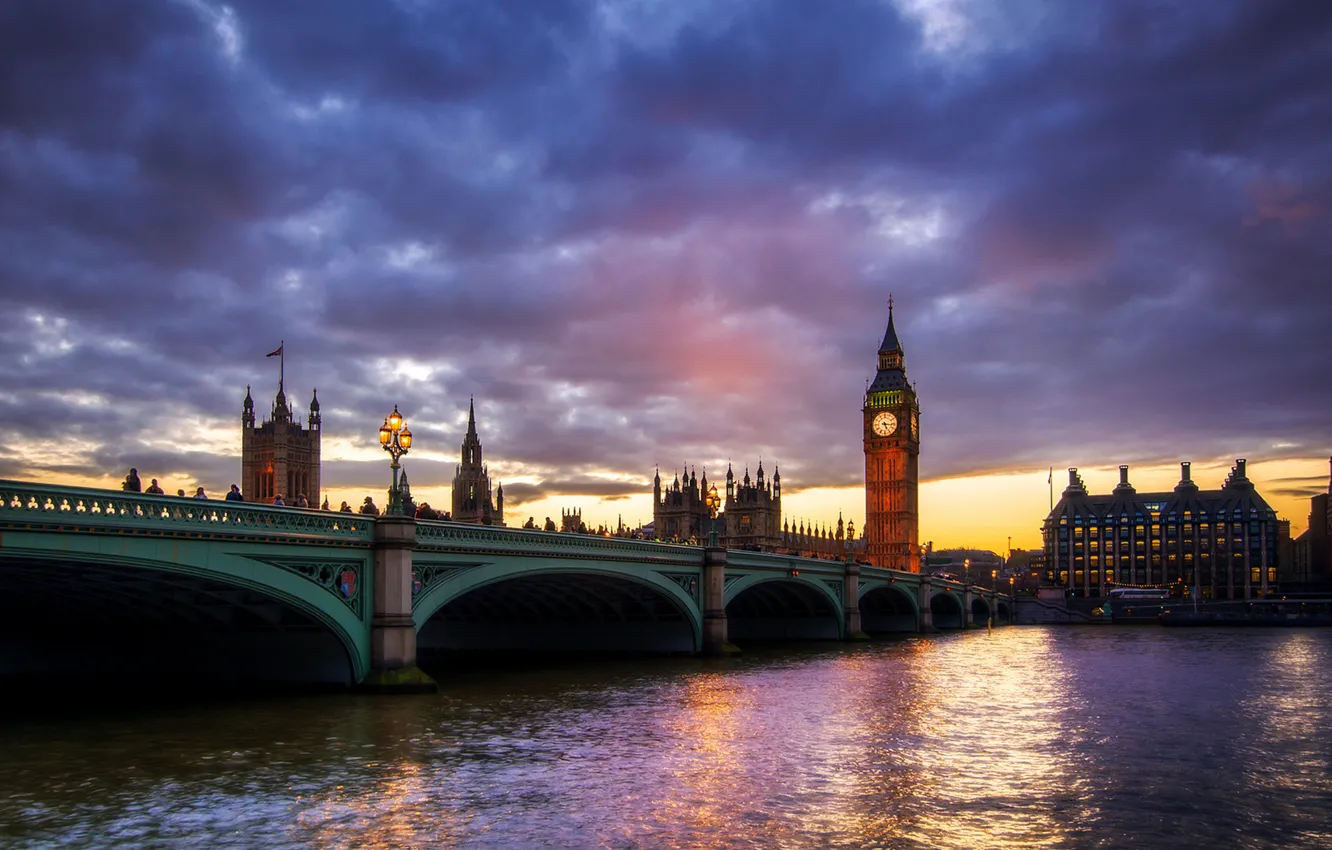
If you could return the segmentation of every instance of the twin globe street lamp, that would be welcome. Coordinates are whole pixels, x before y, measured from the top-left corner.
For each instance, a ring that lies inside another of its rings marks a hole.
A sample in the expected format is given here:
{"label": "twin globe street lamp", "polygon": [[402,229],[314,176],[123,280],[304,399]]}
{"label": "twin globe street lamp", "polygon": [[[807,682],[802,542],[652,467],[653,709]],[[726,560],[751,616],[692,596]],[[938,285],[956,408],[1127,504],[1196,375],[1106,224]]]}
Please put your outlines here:
{"label": "twin globe street lamp", "polygon": [[385,513],[391,515],[401,514],[402,510],[402,501],[399,489],[399,458],[408,453],[412,443],[412,436],[395,404],[393,412],[385,418],[383,426],[379,430],[379,438],[382,448],[391,455],[392,487],[389,494],[389,504]]}
{"label": "twin globe street lamp", "polygon": [[705,498],[705,504],[709,512],[710,521],[709,524],[709,547],[715,547],[718,545],[716,528],[716,519],[721,502],[721,499],[715,485],[710,486]]}

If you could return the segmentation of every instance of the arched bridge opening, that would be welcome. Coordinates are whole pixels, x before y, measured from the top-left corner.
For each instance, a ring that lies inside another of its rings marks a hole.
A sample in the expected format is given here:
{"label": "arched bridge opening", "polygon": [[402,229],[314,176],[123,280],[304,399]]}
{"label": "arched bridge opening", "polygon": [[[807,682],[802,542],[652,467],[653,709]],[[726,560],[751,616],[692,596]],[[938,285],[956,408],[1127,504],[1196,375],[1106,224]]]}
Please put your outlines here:
{"label": "arched bridge opening", "polygon": [[536,653],[619,653],[686,654],[698,651],[699,629],[679,601],[657,587],[620,574],[586,572],[534,572],[496,580],[463,589],[430,615],[417,632],[418,655],[423,665],[438,663],[445,654],[460,652],[493,651]]}
{"label": "arched bridge opening", "polygon": [[805,581],[777,579],[758,582],[738,590],[726,607],[728,637],[731,642],[739,644],[768,641],[806,640],[839,640],[842,636],[842,615],[827,594]]}
{"label": "arched bridge opening", "polygon": [[938,592],[931,596],[930,602],[933,624],[936,629],[943,630],[961,629],[965,628],[965,619],[963,607],[961,600],[953,594],[948,592]]}
{"label": "arched bridge opening", "polygon": [[984,626],[991,623],[992,610],[988,600],[983,597],[977,596],[972,599],[971,606],[972,622],[979,626]]}
{"label": "arched bridge opening", "polygon": [[1014,623],[1013,612],[1013,605],[1007,600],[1002,598],[997,600],[996,605],[996,624],[1000,623],[1010,625]]}
{"label": "arched bridge opening", "polygon": [[196,572],[176,571],[172,565],[128,562],[97,562],[53,556],[19,557],[4,555],[0,562],[0,676],[46,679],[67,683],[91,680],[113,680],[143,691],[169,691],[216,682],[353,684],[357,678],[348,646],[320,619],[317,610],[258,587]]}
{"label": "arched bridge opening", "polygon": [[868,634],[913,633],[919,631],[918,614],[910,594],[906,589],[894,584],[867,589],[860,599],[861,629]]}

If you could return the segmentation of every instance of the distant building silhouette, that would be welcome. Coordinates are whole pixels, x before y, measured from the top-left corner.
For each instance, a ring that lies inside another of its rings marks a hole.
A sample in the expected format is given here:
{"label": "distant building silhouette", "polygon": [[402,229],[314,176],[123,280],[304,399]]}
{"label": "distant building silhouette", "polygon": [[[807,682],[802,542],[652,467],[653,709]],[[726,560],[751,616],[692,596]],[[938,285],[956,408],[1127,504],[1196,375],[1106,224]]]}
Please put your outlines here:
{"label": "distant building silhouette", "polygon": [[587,530],[583,522],[581,514],[581,508],[575,508],[569,510],[561,509],[561,524],[560,531],[566,533],[573,533],[586,532]]}
{"label": "distant building silhouette", "polygon": [[1308,528],[1292,542],[1292,578],[1299,583],[1315,586],[1319,589],[1332,589],[1332,476],[1330,476],[1327,492],[1318,494],[1311,499]]}
{"label": "distant building silhouette", "polygon": [[294,419],[281,380],[270,415],[257,427],[253,400],[248,386],[243,404],[242,423],[242,467],[241,476],[243,495],[248,501],[271,503],[279,492],[293,498],[298,493],[311,494],[316,501],[321,490],[321,418],[317,390],[312,395],[307,428]]}
{"label": "distant building silhouette", "polygon": [[452,486],[452,522],[504,526],[503,490],[501,484],[496,488],[493,499],[487,466],[483,463],[482,448],[476,429],[474,403],[469,401],[468,428],[461,447],[461,457]]}
{"label": "distant building silhouette", "polygon": [[1115,586],[1168,587],[1180,595],[1191,594],[1195,588],[1203,599],[1249,599],[1275,592],[1278,582],[1279,520],[1246,476],[1246,460],[1238,459],[1220,490],[1200,490],[1191,479],[1191,463],[1181,463],[1181,479],[1172,492],[1138,493],[1128,481],[1128,466],[1120,466],[1120,482],[1109,495],[1090,495],[1076,469],[1069,469],[1069,484],[1047,518],[1043,529],[1046,579],[1083,596],[1103,596]]}

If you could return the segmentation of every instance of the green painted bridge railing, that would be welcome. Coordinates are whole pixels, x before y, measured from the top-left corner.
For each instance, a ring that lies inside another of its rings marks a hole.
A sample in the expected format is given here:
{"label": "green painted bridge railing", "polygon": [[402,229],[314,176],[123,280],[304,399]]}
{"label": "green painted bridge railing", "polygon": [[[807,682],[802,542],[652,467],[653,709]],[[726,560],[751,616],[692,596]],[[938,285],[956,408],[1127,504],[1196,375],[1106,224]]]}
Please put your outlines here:
{"label": "green painted bridge railing", "polygon": [[129,532],[191,538],[219,536],[274,539],[281,538],[313,543],[322,539],[342,545],[372,544],[374,529],[373,518],[360,515],[212,500],[207,500],[36,484],[0,479],[0,516],[6,523],[37,528],[61,527],[76,530],[83,528],[111,529]]}

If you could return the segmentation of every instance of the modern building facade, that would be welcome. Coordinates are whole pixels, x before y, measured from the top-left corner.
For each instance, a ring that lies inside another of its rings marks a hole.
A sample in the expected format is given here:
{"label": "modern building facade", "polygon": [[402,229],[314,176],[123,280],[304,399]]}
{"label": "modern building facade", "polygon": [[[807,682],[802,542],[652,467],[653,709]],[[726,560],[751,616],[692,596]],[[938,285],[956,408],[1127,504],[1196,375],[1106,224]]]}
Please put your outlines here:
{"label": "modern building facade", "polygon": [[456,522],[500,526],[505,526],[502,483],[496,487],[493,497],[487,467],[483,461],[482,446],[477,433],[474,406],[474,402],[469,401],[468,428],[461,447],[461,456],[452,485],[452,504],[451,519]]}
{"label": "modern building facade", "polygon": [[918,459],[920,447],[919,406],[915,389],[906,378],[904,352],[894,327],[892,301],[890,297],[888,326],[878,351],[876,375],[866,390],[862,414],[863,444],[865,459],[865,522],[866,558],[872,565],[918,573],[920,568],[918,487],[919,481]]}
{"label": "modern building facade", "polygon": [[1222,600],[1259,598],[1275,591],[1278,585],[1279,519],[1246,476],[1246,460],[1238,459],[1220,490],[1201,490],[1191,479],[1190,462],[1181,463],[1181,479],[1172,492],[1138,493],[1128,481],[1128,466],[1120,466],[1120,482],[1109,495],[1090,495],[1076,468],[1069,469],[1069,483],[1046,520],[1043,528],[1046,581],[1064,586],[1075,595],[1104,596],[1115,587],[1168,587],[1175,595]]}
{"label": "modern building facade", "polygon": [[321,413],[316,389],[310,404],[307,426],[303,427],[292,415],[281,380],[269,417],[257,426],[254,405],[249,386],[243,403],[241,488],[246,500],[271,504],[280,493],[287,504],[292,504],[298,495],[305,495],[311,505],[319,505],[321,458]]}

